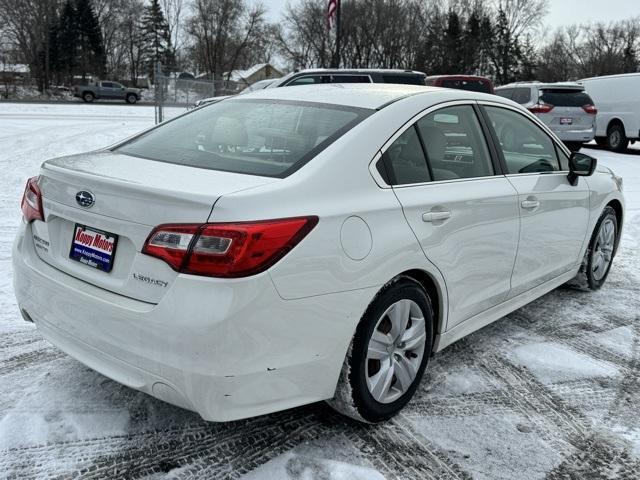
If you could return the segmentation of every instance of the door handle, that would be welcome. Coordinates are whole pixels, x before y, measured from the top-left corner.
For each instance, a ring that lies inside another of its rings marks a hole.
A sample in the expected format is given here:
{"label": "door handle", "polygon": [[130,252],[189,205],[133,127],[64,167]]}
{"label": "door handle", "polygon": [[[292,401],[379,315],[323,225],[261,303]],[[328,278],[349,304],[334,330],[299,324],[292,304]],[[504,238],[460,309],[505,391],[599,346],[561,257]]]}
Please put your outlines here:
{"label": "door handle", "polygon": [[525,200],[521,202],[521,207],[528,210],[533,210],[539,207],[540,206],[540,202],[536,200]]}
{"label": "door handle", "polygon": [[446,220],[451,217],[451,212],[447,211],[433,211],[431,212],[423,213],[422,218],[423,221],[429,223]]}

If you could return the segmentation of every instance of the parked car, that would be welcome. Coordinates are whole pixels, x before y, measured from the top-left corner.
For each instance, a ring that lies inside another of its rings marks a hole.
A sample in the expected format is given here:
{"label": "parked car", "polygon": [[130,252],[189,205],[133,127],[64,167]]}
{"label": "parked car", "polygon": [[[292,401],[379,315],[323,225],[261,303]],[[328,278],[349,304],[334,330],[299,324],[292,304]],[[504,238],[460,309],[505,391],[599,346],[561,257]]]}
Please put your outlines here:
{"label": "parked car", "polygon": [[579,80],[598,107],[598,115],[596,121],[596,128],[595,139],[598,145],[605,146],[616,152],[623,152],[628,146],[629,142],[634,143],[640,139],[640,73],[625,74],[597,77]]}
{"label": "parked car", "polygon": [[488,78],[479,76],[463,75],[438,75],[426,77],[426,85],[438,87],[458,89],[486,93],[494,93],[494,87],[492,81]]}
{"label": "parked car", "polygon": [[605,282],[617,248],[624,217],[622,179],[587,155],[569,152],[545,123],[510,101],[489,94],[414,86],[356,85],[345,88],[318,86],[266,89],[192,110],[109,148],[43,162],[39,176],[28,180],[22,203],[23,220],[13,247],[14,286],[20,311],[54,345],[108,377],[173,404],[197,411],[205,420],[230,421],[327,399],[336,410],[359,420],[379,423],[397,413],[412,398],[432,354],[569,281],[597,290]]}
{"label": "parked car", "polygon": [[140,100],[140,89],[128,88],[117,82],[109,81],[99,81],[85,85],[78,85],[74,87],[74,96],[81,98],[86,102],[90,103],[97,99],[101,99],[112,100],[117,99],[124,100],[130,104],[134,104]]}
{"label": "parked car", "polygon": [[241,94],[253,92],[252,91],[260,90],[268,87],[272,84],[278,80],[279,79],[264,79],[266,80],[262,80],[258,81],[247,87],[240,92]]}
{"label": "parked car", "polygon": [[579,151],[583,144],[591,141],[595,138],[597,109],[592,99],[583,86],[576,83],[549,83],[532,82],[528,83],[515,83],[496,88],[495,94],[510,99],[524,106],[548,126],[567,146],[571,151]]}
{"label": "parked car", "polygon": [[[270,84],[264,88],[275,88],[289,86],[295,86],[340,83],[340,84],[355,83],[384,83],[418,85],[425,85],[425,74],[421,72],[409,70],[377,69],[309,69],[291,73],[277,80]],[[195,105],[197,107],[209,103],[214,97],[199,100]]]}

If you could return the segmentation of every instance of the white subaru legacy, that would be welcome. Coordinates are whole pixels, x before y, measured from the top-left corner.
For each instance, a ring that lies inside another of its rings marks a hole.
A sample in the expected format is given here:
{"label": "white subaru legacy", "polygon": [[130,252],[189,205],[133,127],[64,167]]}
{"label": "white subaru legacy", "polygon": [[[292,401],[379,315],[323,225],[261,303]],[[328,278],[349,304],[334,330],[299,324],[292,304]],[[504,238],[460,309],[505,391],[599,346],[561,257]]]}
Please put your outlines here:
{"label": "white subaru legacy", "polygon": [[199,108],[106,149],[45,161],[38,176],[28,180],[22,201],[23,220],[13,250],[15,293],[24,318],[35,323],[42,335],[65,352],[111,379],[197,413],[209,421],[229,421],[325,400],[340,412],[365,422],[380,422],[396,414],[414,395],[431,354],[567,282],[597,290],[605,281],[618,245],[624,214],[622,179],[587,155],[569,152],[544,124],[511,100],[474,92],[413,86],[373,85],[328,85],[264,90]]}

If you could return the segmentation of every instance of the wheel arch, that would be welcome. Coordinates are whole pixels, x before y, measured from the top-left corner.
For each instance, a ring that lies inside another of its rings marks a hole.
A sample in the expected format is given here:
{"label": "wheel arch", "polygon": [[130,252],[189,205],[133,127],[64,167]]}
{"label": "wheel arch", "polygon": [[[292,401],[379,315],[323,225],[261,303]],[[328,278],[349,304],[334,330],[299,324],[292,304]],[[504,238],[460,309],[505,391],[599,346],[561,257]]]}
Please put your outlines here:
{"label": "wheel arch", "polygon": [[[615,212],[618,225],[618,232],[622,231],[623,222],[624,214],[623,207],[620,201],[616,199],[612,199],[614,200],[609,201],[606,206],[610,206]],[[620,241],[621,235],[618,234],[616,241],[615,250],[617,251],[618,246]]]}
{"label": "wheel arch", "polygon": [[626,135],[626,128],[624,124],[623,120],[617,117],[614,117],[607,123],[606,134],[612,126],[616,125],[620,125],[623,129],[625,133],[625,137]]}

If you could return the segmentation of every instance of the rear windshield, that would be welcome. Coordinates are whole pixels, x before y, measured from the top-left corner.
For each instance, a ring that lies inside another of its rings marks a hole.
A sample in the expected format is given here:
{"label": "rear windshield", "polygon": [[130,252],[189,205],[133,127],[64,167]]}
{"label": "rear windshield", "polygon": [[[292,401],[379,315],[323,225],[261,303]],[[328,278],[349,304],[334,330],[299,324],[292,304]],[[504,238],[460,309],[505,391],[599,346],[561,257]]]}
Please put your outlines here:
{"label": "rear windshield", "polygon": [[541,91],[540,98],[541,101],[547,104],[560,107],[581,107],[587,105],[593,105],[593,102],[589,95],[585,92],[580,90],[556,89],[545,89]]}
{"label": "rear windshield", "polygon": [[373,112],[372,110],[315,103],[244,99],[234,99],[221,101],[195,110],[131,140],[115,150],[121,153],[159,161],[237,173],[276,177],[285,177],[302,166],[346,132]]}
{"label": "rear windshield", "polygon": [[491,93],[491,88],[489,84],[485,81],[481,80],[476,80],[446,79],[442,81],[442,87],[485,93]]}

